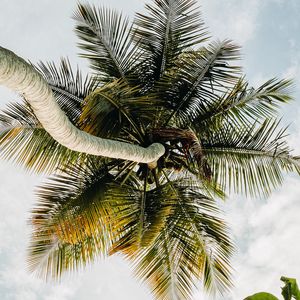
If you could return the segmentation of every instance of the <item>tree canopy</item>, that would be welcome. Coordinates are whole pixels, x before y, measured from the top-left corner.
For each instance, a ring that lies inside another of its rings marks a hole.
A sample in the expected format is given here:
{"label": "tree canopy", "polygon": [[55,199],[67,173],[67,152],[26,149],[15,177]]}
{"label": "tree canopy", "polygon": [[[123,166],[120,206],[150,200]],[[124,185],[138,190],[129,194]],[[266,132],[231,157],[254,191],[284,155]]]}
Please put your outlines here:
{"label": "tree canopy", "polygon": [[37,189],[37,203],[32,212],[31,223],[33,227],[28,257],[29,268],[46,278],[58,278],[66,271],[73,271],[93,261],[95,257],[121,253],[132,262],[135,273],[150,286],[156,299],[192,299],[192,293],[200,279],[206,291],[224,293],[232,286],[230,259],[235,248],[227,224],[223,218],[219,203],[232,192],[247,196],[266,197],[283,182],[284,173],[291,172],[299,173],[299,157],[292,155],[286,141],[287,134],[277,117],[280,106],[290,101],[290,80],[272,78],[256,88],[250,85],[240,67],[240,47],[230,40],[212,41],[202,20],[196,0],[154,0],[146,6],[146,14],[137,13],[133,23],[117,11],[87,4],[79,4],[73,16],[76,22],[75,31],[79,39],[80,56],[88,59],[92,74],[85,76],[77,69],[73,69],[67,59],[62,59],[59,64],[42,62],[32,66],[47,82],[60,108],[76,128],[97,137],[146,148],[154,143],[162,145],[166,151],[153,164],[111,157],[104,157],[71,150],[58,143],[41,124],[25,94],[22,103],[12,102],[1,114],[0,153],[3,158],[11,160],[33,172],[50,174],[50,178]]}

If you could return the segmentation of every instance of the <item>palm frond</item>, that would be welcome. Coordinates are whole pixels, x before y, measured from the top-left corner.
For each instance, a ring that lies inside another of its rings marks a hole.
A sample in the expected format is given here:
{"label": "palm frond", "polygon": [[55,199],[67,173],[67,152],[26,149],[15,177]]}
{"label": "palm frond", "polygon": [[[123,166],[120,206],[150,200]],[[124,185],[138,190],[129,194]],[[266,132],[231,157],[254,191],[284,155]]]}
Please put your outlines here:
{"label": "palm frond", "polygon": [[142,65],[142,69],[146,74],[143,75],[149,80],[158,80],[161,76],[174,62],[180,53],[189,48],[207,39],[206,31],[200,18],[200,14],[196,6],[197,1],[193,0],[154,0],[152,5],[147,4],[146,9],[149,15],[137,14],[134,24],[134,39],[139,47],[145,51],[144,55],[145,64]]}
{"label": "palm frond", "polygon": [[276,120],[267,120],[259,126],[254,125],[241,127],[237,128],[233,125],[223,128],[209,136],[203,143],[204,152],[212,171],[213,179],[223,187],[235,192],[253,196],[265,196],[269,195],[271,191],[282,183],[284,172],[300,171],[300,162],[299,157],[291,155],[291,152],[284,139],[286,136],[286,128],[280,129],[279,124]]}
{"label": "palm frond", "polygon": [[163,230],[153,245],[140,253],[136,260],[136,272],[137,276],[143,279],[152,289],[156,299],[170,300],[173,299],[180,299],[180,296],[184,295],[184,299],[191,299],[190,291],[186,291],[186,286],[189,286],[190,282],[186,279],[190,276],[183,276],[181,279],[176,266],[178,262],[174,256],[177,255],[180,257],[184,250],[176,244],[176,241],[172,241],[164,230]]}
{"label": "palm frond", "polygon": [[[49,173],[57,169],[58,165],[61,169],[68,164],[84,162],[88,155],[81,153],[72,151],[57,143],[41,126],[29,105],[24,100],[24,103],[13,103],[8,105],[7,109],[3,111],[0,115],[1,130],[0,133],[0,143],[1,157],[5,159],[11,160],[18,165],[23,165],[25,169],[40,173],[42,172]],[[72,115],[72,109],[68,112]]]}
{"label": "palm frond", "polygon": [[81,128],[95,135],[106,137],[118,137],[122,131],[124,139],[124,128],[135,133],[138,136],[140,140],[143,140],[143,134],[140,122],[142,110],[143,106],[146,111],[150,112],[146,114],[146,117],[150,118],[152,110],[147,108],[149,101],[143,97],[139,99],[134,96],[139,88],[131,88],[125,83],[119,80],[116,80],[97,89],[87,97],[84,102],[81,118]]}
{"label": "palm frond", "polygon": [[249,85],[242,77],[237,84],[222,95],[207,105],[203,111],[199,111],[198,115],[194,120],[193,127],[198,127],[201,131],[206,128],[214,128],[216,129],[221,126],[223,121],[238,125],[241,123],[247,123],[268,118],[275,117],[280,104],[289,102],[291,100],[290,89],[292,82],[289,80],[279,80],[275,78],[269,80],[257,88],[249,87]]}
{"label": "palm frond", "polygon": [[32,212],[32,217],[31,221],[34,229],[29,250],[29,264],[31,269],[43,276],[48,277],[59,278],[64,271],[70,271],[84,265],[94,259],[99,254],[106,255],[112,240],[110,232],[110,225],[108,221],[109,216],[107,212],[108,207],[105,198],[105,193],[112,181],[111,176],[107,172],[105,165],[90,162],[86,167],[76,166],[68,168],[64,174],[56,175],[49,179],[47,183],[43,184],[37,191],[38,199],[38,203]]}
{"label": "palm frond", "polygon": [[207,47],[203,47],[197,51],[186,53],[180,56],[175,64],[175,68],[165,75],[158,84],[158,90],[163,92],[158,96],[164,100],[163,107],[169,109],[170,113],[164,123],[164,126],[176,124],[187,126],[192,124],[197,115],[206,110],[207,106],[231,86],[235,85],[239,78],[240,67],[229,63],[239,58],[239,47],[235,45],[229,40],[224,40],[226,41],[210,43]]}
{"label": "palm frond", "polygon": [[57,101],[62,109],[67,115],[73,124],[76,124],[78,120],[81,113],[82,104],[85,97],[93,91],[97,86],[96,80],[88,76],[84,77],[83,76],[79,69],[73,71],[69,61],[70,60],[62,58],[60,62],[59,66],[57,66],[53,63],[46,63],[41,62],[36,66],[34,66],[43,76],[48,83]]}
{"label": "palm frond", "polygon": [[147,176],[144,181],[144,186],[137,189],[132,189],[125,185],[124,184],[117,195],[120,200],[116,203],[116,191],[112,189],[110,198],[111,196],[115,200],[111,203],[117,204],[115,208],[115,214],[113,218],[114,222],[123,225],[118,227],[114,234],[116,237],[111,249],[110,250],[110,254],[121,252],[130,257],[135,256],[139,250],[152,245],[152,244],[163,229],[169,216],[172,212],[173,203],[175,199],[169,184],[164,185],[153,189],[147,190]]}
{"label": "palm frond", "polygon": [[107,243],[105,236],[100,229],[98,235],[88,236],[90,235],[81,236],[81,239],[73,243],[58,240],[55,236],[56,232],[49,229],[45,230],[41,229],[34,232],[31,239],[31,244],[29,248],[28,262],[29,269],[40,277],[46,279],[59,279],[63,272],[69,272],[76,271],[83,268],[90,262],[102,255]]}
{"label": "palm frond", "polygon": [[88,59],[95,73],[93,77],[84,77],[78,69],[73,71],[67,59],[62,59],[59,66],[51,63],[34,66],[49,84],[59,105],[75,126],[93,135],[146,147],[155,142],[165,146],[165,153],[156,162],[149,164],[98,157],[74,152],[58,144],[41,126],[27,102],[10,104],[0,116],[0,150],[2,156],[37,172],[55,172],[37,191],[38,200],[31,217],[33,231],[29,248],[28,262],[31,270],[43,277],[59,279],[63,272],[77,270],[98,257],[120,253],[133,263],[137,277],[149,284],[156,299],[167,300],[192,299],[192,293],[200,280],[208,293],[224,293],[232,286],[230,261],[234,248],[226,222],[222,219],[216,198],[225,198],[226,191],[255,196],[266,196],[282,183],[285,172],[300,172],[300,157],[293,156],[285,140],[286,131],[275,118],[280,104],[290,101],[290,80],[271,79],[257,88],[252,88],[242,75],[238,61],[240,57],[239,47],[229,40],[208,43],[208,36],[197,7],[197,0],[154,0],[146,6],[147,14],[137,14],[132,27],[128,20],[114,10],[96,7],[88,4],[79,4],[74,16],[81,56]]}
{"label": "palm frond", "polygon": [[135,259],[135,265],[137,276],[143,278],[152,288],[157,299],[191,299],[192,291],[199,279],[202,280],[206,290],[224,292],[231,284],[229,263],[228,259],[232,253],[233,247],[228,237],[227,226],[217,215],[219,211],[214,201],[204,196],[198,191],[190,190],[188,186],[180,186],[180,183],[170,183],[177,199],[174,209],[174,213],[169,216],[167,224],[151,246],[141,250]]}
{"label": "palm frond", "polygon": [[113,10],[102,8],[97,9],[97,8],[88,4],[78,4],[78,9],[74,14],[74,18],[77,22],[75,31],[80,40],[79,47],[84,51],[81,56],[89,59],[92,70],[93,68],[103,81],[109,81],[114,78],[126,80],[126,76],[138,61],[138,54],[135,47],[131,44],[131,29],[128,23],[128,18],[123,18],[122,15]]}

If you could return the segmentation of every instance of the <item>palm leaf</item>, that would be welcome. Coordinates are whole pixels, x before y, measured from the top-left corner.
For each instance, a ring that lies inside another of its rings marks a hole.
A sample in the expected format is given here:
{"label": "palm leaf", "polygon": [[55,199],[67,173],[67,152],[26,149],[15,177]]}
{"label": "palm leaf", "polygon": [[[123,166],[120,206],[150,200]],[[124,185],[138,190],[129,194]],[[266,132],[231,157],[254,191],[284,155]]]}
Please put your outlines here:
{"label": "palm leaf", "polygon": [[42,128],[30,107],[25,101],[23,104],[19,103],[15,103],[8,105],[7,109],[0,115],[0,122],[2,126],[0,133],[0,143],[1,157],[5,159],[11,160],[15,163],[35,172],[41,173],[42,172],[49,173],[57,169],[58,166],[62,167],[69,164],[82,162],[86,160],[87,155],[77,152],[72,151],[59,144]]}
{"label": "palm leaf", "polygon": [[29,264],[31,269],[46,277],[50,277],[59,278],[63,271],[69,271],[85,265],[99,254],[105,255],[109,248],[112,238],[110,233],[109,214],[109,207],[106,202],[105,193],[112,180],[111,175],[108,174],[105,165],[91,162],[85,167],[79,166],[69,167],[64,174],[56,175],[51,178],[37,190],[38,203],[32,212],[32,223],[34,228],[29,249]]}
{"label": "palm leaf", "polygon": [[67,115],[72,123],[76,124],[80,116],[83,101],[87,95],[89,95],[97,86],[96,80],[88,76],[84,77],[78,68],[74,73],[71,67],[69,60],[62,58],[59,66],[57,66],[53,63],[46,63],[40,62],[35,68],[40,72],[48,83],[57,101],[62,109]]}
{"label": "palm leaf", "polygon": [[74,18],[77,22],[75,31],[80,40],[79,47],[84,51],[81,56],[90,60],[91,68],[94,69],[103,81],[109,81],[113,78],[116,78],[126,80],[126,76],[138,61],[138,55],[136,51],[136,47],[132,47],[130,34],[131,30],[128,24],[128,19],[122,17],[122,15],[113,10],[102,8],[97,9],[97,8],[88,4],[79,4],[77,10],[74,15]]}
{"label": "palm leaf", "polygon": [[[140,123],[142,107],[145,107],[145,111],[150,111],[147,107],[149,103],[146,98],[141,97],[140,100],[134,96],[137,92],[138,88],[131,88],[125,83],[119,80],[116,80],[97,89],[87,97],[84,102],[82,115],[81,116],[81,128],[95,135],[106,137],[119,137],[121,132],[124,139],[126,135],[122,129],[126,129],[135,133],[141,141],[143,139],[143,133]],[[150,118],[149,114],[146,115]]]}
{"label": "palm leaf", "polygon": [[47,279],[57,279],[66,271],[70,272],[75,271],[84,267],[90,262],[102,255],[107,243],[104,233],[100,229],[97,235],[89,236],[90,235],[81,236],[81,239],[73,243],[58,240],[55,236],[55,232],[50,229],[45,230],[41,229],[39,230],[35,230],[32,236],[28,259],[29,269],[35,273],[40,277]]}
{"label": "palm leaf", "polygon": [[135,28],[134,33],[134,39],[137,43],[139,47],[145,51],[144,56],[145,64],[142,65],[142,70],[145,70],[147,80],[158,80],[164,72],[167,69],[172,65],[180,53],[189,48],[205,40],[206,38],[206,33],[201,20],[199,12],[195,6],[197,2],[193,0],[154,0],[152,5],[147,4],[146,9],[149,15],[137,14],[134,24]]}
{"label": "palm leaf", "polygon": [[170,189],[170,185],[168,184],[152,189],[147,190],[147,178],[146,176],[144,186],[138,189],[134,189],[123,185],[121,189],[116,196],[116,190],[111,190],[111,196],[115,201],[116,197],[120,199],[119,202],[110,202],[117,205],[115,208],[115,214],[113,218],[115,223],[122,224],[115,233],[116,238],[109,253],[112,254],[120,251],[129,257],[134,256],[139,249],[151,246],[153,242],[164,228],[168,217],[172,212],[172,208],[174,197]]}
{"label": "palm leaf", "polygon": [[151,246],[141,250],[135,259],[135,263],[137,275],[150,284],[157,299],[191,299],[192,291],[199,279],[203,280],[204,285],[207,289],[222,292],[231,285],[229,274],[230,272],[228,259],[231,254],[233,249],[227,235],[227,228],[223,221],[215,215],[219,212],[214,201],[193,190],[190,190],[188,186],[180,186],[180,183],[170,183],[172,186],[177,198],[177,202],[174,208],[174,213],[169,216],[167,224]]}
{"label": "palm leaf", "polygon": [[279,107],[279,104],[288,102],[292,99],[289,93],[289,89],[292,84],[290,80],[283,80],[273,79],[269,80],[256,89],[250,86],[242,77],[237,84],[222,95],[207,105],[203,111],[199,111],[198,115],[194,120],[193,126],[197,128],[201,131],[206,128],[219,128],[224,120],[237,126],[241,123],[247,123],[259,120],[263,120],[267,118],[271,118],[275,116]]}
{"label": "palm leaf", "polygon": [[253,196],[265,196],[269,195],[271,191],[283,182],[283,172],[300,171],[299,157],[291,155],[290,150],[284,140],[286,133],[286,129],[279,129],[279,122],[267,120],[258,127],[255,124],[237,128],[230,125],[209,136],[206,141],[203,141],[204,152],[211,167],[214,180],[220,184],[223,188],[227,188],[235,192]]}
{"label": "palm leaf", "polygon": [[209,46],[200,48],[198,51],[192,51],[181,55],[177,61],[173,70],[166,74],[157,85],[160,92],[159,97],[164,100],[163,107],[170,110],[167,120],[163,123],[165,127],[168,123],[186,126],[192,124],[197,115],[206,110],[207,106],[231,86],[235,85],[239,77],[239,67],[228,63],[239,59],[239,48],[230,41],[226,40],[222,42],[209,43]]}

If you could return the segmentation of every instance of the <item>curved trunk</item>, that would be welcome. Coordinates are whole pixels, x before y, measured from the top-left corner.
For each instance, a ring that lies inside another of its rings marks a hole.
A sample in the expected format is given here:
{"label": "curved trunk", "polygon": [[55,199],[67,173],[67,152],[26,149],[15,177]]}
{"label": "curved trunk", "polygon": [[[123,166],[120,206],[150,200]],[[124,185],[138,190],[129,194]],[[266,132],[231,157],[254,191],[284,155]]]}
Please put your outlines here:
{"label": "curved trunk", "polygon": [[0,83],[16,92],[23,94],[26,99],[30,104],[36,116],[44,128],[56,141],[69,149],[94,155],[127,160],[143,163],[147,163],[151,165],[161,157],[165,151],[163,144],[155,143],[146,148],[131,144],[97,137],[80,130],[72,124],[57,103],[48,84],[36,70],[24,60],[12,52],[4,48],[0,47]]}

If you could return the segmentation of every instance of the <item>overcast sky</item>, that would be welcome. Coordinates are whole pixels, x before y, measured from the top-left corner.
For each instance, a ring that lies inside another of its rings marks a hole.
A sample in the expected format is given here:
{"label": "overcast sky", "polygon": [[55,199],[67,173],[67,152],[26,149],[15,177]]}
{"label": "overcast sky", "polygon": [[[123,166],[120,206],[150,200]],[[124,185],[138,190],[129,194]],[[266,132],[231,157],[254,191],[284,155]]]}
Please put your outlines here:
{"label": "overcast sky", "polygon": [[[61,283],[45,283],[29,275],[26,270],[25,253],[28,241],[29,228],[26,223],[31,208],[34,204],[34,188],[42,178],[27,174],[22,169],[0,160],[0,300],[74,300],[85,299],[118,300],[148,300],[152,299],[147,289],[132,277],[128,264],[120,256],[97,262],[85,270],[71,277],[64,278]],[[291,124],[289,141],[295,152],[300,154],[300,75],[300,0],[201,0],[203,17],[215,38],[221,39],[230,38],[243,46],[243,66],[248,78],[254,85],[275,76],[295,78],[294,96],[296,100],[283,110],[286,122]],[[233,300],[242,299],[246,296],[262,290],[272,292],[280,298],[280,275],[300,278],[300,179],[295,176],[287,176],[283,187],[266,200],[254,199],[243,199],[232,195],[226,204],[227,218],[231,225],[238,249],[233,261],[235,287],[232,292],[218,299]],[[76,6],[77,1],[45,0],[1,0],[0,19],[0,45],[12,50],[24,58],[33,61],[58,61],[61,56],[68,56],[74,65],[78,64],[85,69],[85,63],[76,57],[76,40],[73,30],[74,23],[70,18]],[[134,12],[143,10],[143,0],[110,0],[108,5],[122,10],[132,17]],[[0,92],[0,108],[17,97],[1,87]],[[195,294],[194,300],[208,299],[199,292]],[[107,4],[102,0],[89,2],[97,4]]]}

